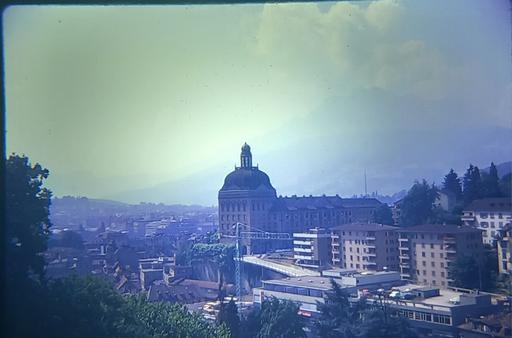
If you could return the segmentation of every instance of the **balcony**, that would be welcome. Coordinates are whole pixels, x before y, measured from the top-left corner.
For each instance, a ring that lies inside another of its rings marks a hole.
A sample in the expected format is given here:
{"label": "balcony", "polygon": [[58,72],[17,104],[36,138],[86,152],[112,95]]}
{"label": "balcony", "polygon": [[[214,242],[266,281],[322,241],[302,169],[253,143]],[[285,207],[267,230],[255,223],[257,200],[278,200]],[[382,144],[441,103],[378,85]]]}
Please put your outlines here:
{"label": "balcony", "polygon": [[312,244],[312,242],[310,241],[294,240],[293,243],[295,245],[300,245],[311,246]]}
{"label": "balcony", "polygon": [[294,247],[293,251],[295,252],[308,253],[312,253],[313,250],[310,248],[304,248],[298,247]]}
{"label": "balcony", "polygon": [[401,260],[405,260],[409,261],[410,260],[410,256],[408,255],[399,255],[399,259]]}

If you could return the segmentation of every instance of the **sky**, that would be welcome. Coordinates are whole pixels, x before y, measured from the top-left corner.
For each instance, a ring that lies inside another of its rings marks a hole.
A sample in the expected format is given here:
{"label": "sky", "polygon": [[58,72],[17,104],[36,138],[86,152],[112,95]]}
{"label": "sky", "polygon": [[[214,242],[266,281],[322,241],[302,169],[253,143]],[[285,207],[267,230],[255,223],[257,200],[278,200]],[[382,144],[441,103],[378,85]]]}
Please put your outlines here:
{"label": "sky", "polygon": [[252,146],[253,162],[268,174],[279,195],[339,194],[345,196],[364,193],[364,173],[366,169],[369,190],[388,195],[411,186],[416,178],[439,183],[451,167],[462,175],[470,162],[481,167],[512,160],[512,33],[509,1],[384,1],[373,1],[281,4],[173,6],[12,6],[3,12],[7,153],[25,154],[51,171],[47,184],[56,196],[73,195],[114,199],[132,203],[153,202],[214,205],[225,176],[239,163],[240,148],[245,141]]}

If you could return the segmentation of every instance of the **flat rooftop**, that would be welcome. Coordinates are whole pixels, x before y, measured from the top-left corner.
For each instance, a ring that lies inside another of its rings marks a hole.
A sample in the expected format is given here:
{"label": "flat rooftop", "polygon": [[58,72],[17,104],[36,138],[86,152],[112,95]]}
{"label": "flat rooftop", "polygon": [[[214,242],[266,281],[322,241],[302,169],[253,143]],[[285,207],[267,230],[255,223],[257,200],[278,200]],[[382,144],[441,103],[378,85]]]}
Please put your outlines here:
{"label": "flat rooftop", "polygon": [[[306,276],[302,277],[290,277],[281,279],[269,280],[261,281],[264,283],[276,285],[290,286],[310,288],[320,290],[326,291],[331,290],[331,277]],[[348,288],[353,286],[343,284],[337,281],[336,281],[338,285],[343,288]]]}
{"label": "flat rooftop", "polygon": [[[452,290],[448,289],[439,289],[440,295],[426,298],[417,297],[411,300],[402,300],[399,302],[410,302],[418,304],[418,303],[427,305],[435,306],[452,307],[456,307],[461,305],[450,302],[450,299],[459,299],[460,295],[474,296],[474,294],[466,294]],[[393,288],[393,289],[397,289],[403,292],[407,292],[415,290],[424,290],[426,287],[423,285],[411,284],[407,284],[402,286]],[[428,289],[433,289],[429,287]]]}

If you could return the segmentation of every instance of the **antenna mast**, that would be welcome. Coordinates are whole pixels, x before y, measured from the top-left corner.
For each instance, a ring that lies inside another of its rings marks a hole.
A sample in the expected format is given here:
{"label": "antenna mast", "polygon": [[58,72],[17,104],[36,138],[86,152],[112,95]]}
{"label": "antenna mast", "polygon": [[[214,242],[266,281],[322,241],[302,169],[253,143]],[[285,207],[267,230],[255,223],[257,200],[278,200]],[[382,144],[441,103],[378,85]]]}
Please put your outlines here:
{"label": "antenna mast", "polygon": [[364,197],[365,195],[365,198],[368,197],[367,190],[367,180],[366,169],[365,167],[364,174],[364,181],[365,193]]}

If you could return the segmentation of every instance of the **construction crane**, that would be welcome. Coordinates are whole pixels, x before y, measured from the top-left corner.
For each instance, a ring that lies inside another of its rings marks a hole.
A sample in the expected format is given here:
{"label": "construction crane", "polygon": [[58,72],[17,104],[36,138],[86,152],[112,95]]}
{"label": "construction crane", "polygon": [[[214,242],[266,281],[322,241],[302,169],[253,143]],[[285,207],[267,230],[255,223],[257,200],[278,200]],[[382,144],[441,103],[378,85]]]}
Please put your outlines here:
{"label": "construction crane", "polygon": [[240,306],[242,297],[241,276],[241,269],[242,257],[241,248],[242,250],[241,240],[247,239],[254,240],[293,240],[289,233],[280,233],[268,232],[258,229],[260,231],[241,231],[241,227],[245,227],[248,225],[238,222],[233,225],[233,227],[235,230],[235,235],[222,235],[222,237],[232,238],[236,239],[236,248],[235,271],[235,283],[237,299],[239,304],[238,308],[238,312],[240,316]]}

